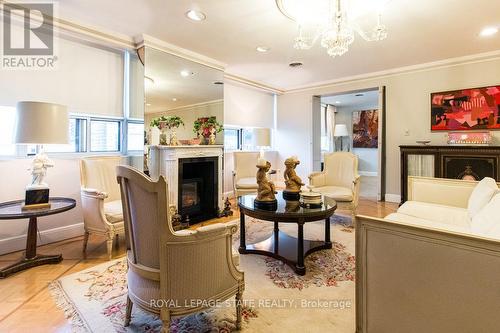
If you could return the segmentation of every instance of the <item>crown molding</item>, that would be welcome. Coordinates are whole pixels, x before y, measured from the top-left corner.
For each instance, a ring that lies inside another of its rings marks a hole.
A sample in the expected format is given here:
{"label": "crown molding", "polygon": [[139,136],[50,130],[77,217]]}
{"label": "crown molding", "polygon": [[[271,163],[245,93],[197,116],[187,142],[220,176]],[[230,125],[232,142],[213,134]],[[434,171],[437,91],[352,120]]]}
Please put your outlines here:
{"label": "crown molding", "polygon": [[196,107],[212,105],[223,103],[224,99],[216,99],[218,100],[213,100],[205,102],[196,103],[177,107],[160,111],[156,111],[148,113],[145,113],[145,115],[150,115],[150,116],[154,115],[158,115],[167,112],[174,111],[178,111],[186,109],[196,108]]}
{"label": "crown molding", "polygon": [[[81,24],[73,21],[66,20],[56,17],[51,17],[55,30],[61,37],[74,38],[88,42],[97,44],[105,47],[123,50],[135,50],[136,46],[134,39],[128,36],[104,30],[104,29]],[[26,9],[21,3],[16,3],[0,0],[0,11],[3,11],[3,6],[9,6],[13,8]],[[29,19],[40,22],[42,20],[36,16],[33,16]],[[16,11],[14,15],[21,17]]]}
{"label": "crown molding", "polygon": [[351,76],[344,77],[337,79],[318,82],[294,87],[284,90],[284,94],[294,93],[325,88],[332,86],[383,78],[420,72],[438,69],[449,68],[469,64],[479,63],[497,60],[500,59],[500,50],[458,57],[431,62],[395,68],[386,70]]}
{"label": "crown molding", "polygon": [[135,38],[136,43],[135,44],[137,48],[144,47],[142,46],[148,47],[183,58],[194,62],[217,70],[224,71],[226,66],[226,64],[217,60],[195,52],[182,48],[146,34],[144,34]]}
{"label": "crown molding", "polygon": [[265,92],[276,94],[284,94],[286,91],[282,89],[271,86],[264,83],[255,81],[239,76],[226,72],[224,76],[225,81],[234,82],[245,86],[249,86]]}

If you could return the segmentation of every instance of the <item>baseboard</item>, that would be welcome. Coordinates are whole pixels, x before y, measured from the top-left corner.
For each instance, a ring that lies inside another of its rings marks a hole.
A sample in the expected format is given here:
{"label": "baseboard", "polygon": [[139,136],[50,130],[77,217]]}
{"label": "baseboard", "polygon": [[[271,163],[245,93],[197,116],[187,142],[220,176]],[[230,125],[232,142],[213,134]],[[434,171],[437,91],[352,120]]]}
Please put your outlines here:
{"label": "baseboard", "polygon": [[375,177],[378,176],[378,172],[364,171],[358,171],[358,173],[362,176],[371,176]]}
{"label": "baseboard", "polygon": [[[37,238],[37,245],[42,245],[51,243],[70,238],[77,237],[83,235],[84,231],[83,223],[79,223],[75,224],[46,230],[40,232],[40,237]],[[0,254],[3,254],[26,249],[26,241],[27,235],[21,235],[2,239],[0,241]]]}
{"label": "baseboard", "polygon": [[400,203],[401,201],[401,195],[395,194],[387,194],[386,192],[385,197],[385,201],[387,202]]}

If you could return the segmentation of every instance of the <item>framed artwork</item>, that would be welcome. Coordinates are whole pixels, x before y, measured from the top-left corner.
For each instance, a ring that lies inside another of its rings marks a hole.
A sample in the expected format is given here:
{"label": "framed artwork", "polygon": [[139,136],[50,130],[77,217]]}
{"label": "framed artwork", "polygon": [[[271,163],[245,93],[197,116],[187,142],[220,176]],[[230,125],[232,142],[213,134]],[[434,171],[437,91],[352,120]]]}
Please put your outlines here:
{"label": "framed artwork", "polygon": [[431,131],[456,131],[479,130],[500,130],[500,86],[485,87],[433,93],[431,95]]}
{"label": "framed artwork", "polygon": [[378,148],[378,110],[365,110],[363,111],[357,111],[353,112],[353,148]]}

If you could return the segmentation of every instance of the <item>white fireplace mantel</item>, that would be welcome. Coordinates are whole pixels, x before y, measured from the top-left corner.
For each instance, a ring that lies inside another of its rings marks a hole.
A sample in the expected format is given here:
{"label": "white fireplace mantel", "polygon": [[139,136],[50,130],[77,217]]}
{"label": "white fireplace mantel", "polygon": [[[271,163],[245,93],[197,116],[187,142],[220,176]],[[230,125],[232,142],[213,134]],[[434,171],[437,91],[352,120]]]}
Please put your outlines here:
{"label": "white fireplace mantel", "polygon": [[179,159],[185,158],[208,157],[217,157],[218,161],[218,205],[219,209],[223,209],[223,145],[190,145],[170,146],[158,145],[150,147],[149,170],[151,179],[158,179],[160,175],[166,179],[168,187],[168,200],[170,208],[178,209],[178,201]]}

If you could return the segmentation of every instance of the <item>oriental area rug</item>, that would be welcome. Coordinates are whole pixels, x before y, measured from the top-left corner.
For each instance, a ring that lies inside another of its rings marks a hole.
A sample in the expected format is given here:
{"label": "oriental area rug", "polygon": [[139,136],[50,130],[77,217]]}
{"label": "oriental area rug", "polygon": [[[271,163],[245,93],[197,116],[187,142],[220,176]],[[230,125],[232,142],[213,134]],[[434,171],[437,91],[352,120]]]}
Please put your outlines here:
{"label": "oriental area rug", "polygon": [[[240,269],[245,272],[245,284],[242,332],[355,332],[355,322],[354,300],[355,294],[354,233],[348,217],[336,215],[331,220],[331,237],[334,249],[315,252],[306,258],[305,264],[307,271],[306,276],[298,276],[286,265],[277,260],[263,256],[250,254],[240,256]],[[57,305],[63,310],[70,321],[74,332],[160,332],[161,322],[158,317],[134,307],[130,327],[124,327],[127,288],[126,277],[126,259],[120,258],[64,277],[51,283],[50,289]],[[184,317],[172,318],[170,333],[190,332],[236,332],[235,320],[236,316],[233,302],[222,302],[216,307]],[[264,240],[272,233],[273,223],[246,218],[247,244]],[[320,240],[324,238],[324,221],[305,224],[304,230],[305,239]],[[292,236],[296,236],[296,224],[280,224],[280,229]],[[238,248],[239,240],[237,234],[233,237],[234,248]]]}

